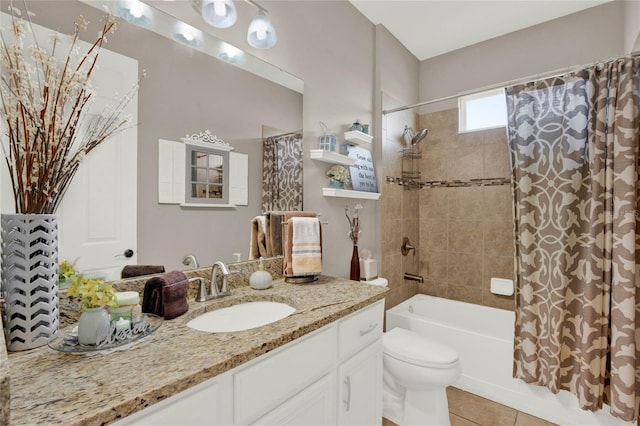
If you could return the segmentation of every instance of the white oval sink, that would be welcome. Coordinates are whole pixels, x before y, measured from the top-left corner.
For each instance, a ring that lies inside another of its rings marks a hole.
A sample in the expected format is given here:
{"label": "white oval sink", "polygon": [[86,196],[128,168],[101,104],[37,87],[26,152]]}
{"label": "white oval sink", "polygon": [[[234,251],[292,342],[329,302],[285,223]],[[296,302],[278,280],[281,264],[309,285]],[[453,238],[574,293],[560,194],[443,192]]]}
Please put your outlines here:
{"label": "white oval sink", "polygon": [[219,309],[202,314],[188,322],[187,326],[193,329],[208,332],[232,332],[246,330],[269,324],[284,318],[294,313],[296,309],[287,304],[278,302],[266,301],[258,301],[237,304],[229,307]]}

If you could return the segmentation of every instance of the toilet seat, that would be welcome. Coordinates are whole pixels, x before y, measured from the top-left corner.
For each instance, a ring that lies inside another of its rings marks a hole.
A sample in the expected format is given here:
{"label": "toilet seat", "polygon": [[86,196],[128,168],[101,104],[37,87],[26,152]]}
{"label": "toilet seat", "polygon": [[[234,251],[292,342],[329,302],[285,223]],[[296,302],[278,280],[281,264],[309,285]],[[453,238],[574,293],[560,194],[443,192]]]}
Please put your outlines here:
{"label": "toilet seat", "polygon": [[458,362],[458,355],[456,351],[445,345],[420,335],[412,331],[400,328],[395,328],[383,334],[383,341],[384,353],[401,361],[418,366],[442,369],[449,368],[454,364]]}

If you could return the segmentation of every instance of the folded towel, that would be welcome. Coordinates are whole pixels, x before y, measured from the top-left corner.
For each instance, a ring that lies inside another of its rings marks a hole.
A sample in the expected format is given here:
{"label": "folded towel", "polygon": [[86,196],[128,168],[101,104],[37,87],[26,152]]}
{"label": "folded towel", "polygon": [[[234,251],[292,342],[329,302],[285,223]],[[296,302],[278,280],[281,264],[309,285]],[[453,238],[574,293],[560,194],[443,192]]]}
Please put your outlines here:
{"label": "folded towel", "polygon": [[257,216],[251,220],[251,235],[249,255],[249,260],[253,259],[257,259],[261,257],[267,257],[266,238],[266,216]]}
{"label": "folded towel", "polygon": [[165,268],[161,265],[127,265],[122,268],[121,274],[121,279],[145,275],[157,274],[158,273],[165,273]]}
{"label": "folded towel", "polygon": [[292,265],[292,256],[291,258],[292,250],[292,233],[289,229],[289,220],[293,217],[316,217],[316,213],[309,211],[287,211],[281,212],[284,219],[284,224],[282,227],[282,243],[283,265],[283,272],[285,276],[293,276]]}
{"label": "folded towel", "polygon": [[266,237],[267,257],[281,256],[283,252],[282,249],[282,223],[284,220],[283,212],[268,212],[265,214],[266,218],[266,231],[267,229]]}
{"label": "folded towel", "polygon": [[171,319],[181,315],[188,311],[187,293],[189,286],[189,282],[185,274],[180,271],[172,271],[157,277],[154,277],[146,281],[143,293],[142,312],[162,316],[166,319]]}
{"label": "folded towel", "polygon": [[318,218],[306,217],[291,217],[289,221],[288,227],[292,235],[291,257],[292,261],[291,266],[291,271],[293,276],[300,276],[319,275],[322,271],[321,225]]}

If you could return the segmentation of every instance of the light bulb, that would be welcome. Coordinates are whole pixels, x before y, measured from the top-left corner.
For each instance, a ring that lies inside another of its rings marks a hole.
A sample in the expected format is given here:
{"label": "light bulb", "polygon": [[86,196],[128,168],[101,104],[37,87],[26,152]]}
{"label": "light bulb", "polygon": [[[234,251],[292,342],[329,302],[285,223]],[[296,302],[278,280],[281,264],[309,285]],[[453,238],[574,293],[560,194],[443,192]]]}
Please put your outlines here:
{"label": "light bulb", "polygon": [[141,3],[139,2],[131,2],[129,11],[134,18],[138,18],[142,17],[143,13],[143,9]]}
{"label": "light bulb", "polygon": [[247,41],[252,47],[260,49],[268,49],[274,46],[277,42],[277,35],[273,25],[264,14],[264,11],[260,10],[250,23],[247,35]]}
{"label": "light bulb", "polygon": [[226,14],[226,8],[224,3],[220,1],[214,1],[214,13],[218,16],[223,18]]}
{"label": "light bulb", "polygon": [[233,25],[237,18],[237,14],[236,9],[232,0],[202,0],[200,12],[203,18],[208,24],[217,28],[227,28]]}
{"label": "light bulb", "polygon": [[264,26],[260,26],[260,27],[256,29],[256,35],[258,40],[265,40],[267,36],[267,32],[265,27]]}

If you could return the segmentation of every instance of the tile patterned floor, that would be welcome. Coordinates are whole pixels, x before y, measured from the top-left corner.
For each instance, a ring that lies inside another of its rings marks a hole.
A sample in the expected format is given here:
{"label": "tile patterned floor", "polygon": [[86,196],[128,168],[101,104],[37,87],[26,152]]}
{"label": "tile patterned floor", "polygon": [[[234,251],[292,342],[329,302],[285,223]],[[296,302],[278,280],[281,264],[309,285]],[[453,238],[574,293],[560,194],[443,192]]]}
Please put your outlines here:
{"label": "tile patterned floor", "polygon": [[[453,387],[448,387],[447,392],[451,426],[552,426],[554,424],[541,419],[489,400]],[[395,423],[383,418],[383,426],[397,426]]]}

